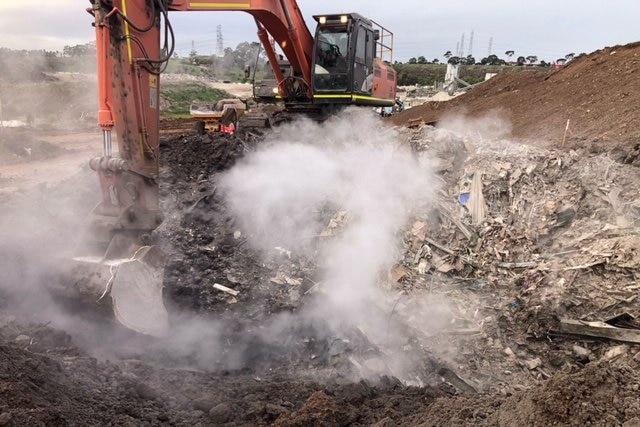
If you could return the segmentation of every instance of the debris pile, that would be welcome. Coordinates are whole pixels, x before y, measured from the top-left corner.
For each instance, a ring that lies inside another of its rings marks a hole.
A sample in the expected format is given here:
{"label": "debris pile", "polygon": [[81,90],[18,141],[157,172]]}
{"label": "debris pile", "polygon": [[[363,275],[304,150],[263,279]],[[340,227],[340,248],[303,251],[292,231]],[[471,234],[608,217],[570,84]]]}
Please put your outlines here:
{"label": "debris pile", "polygon": [[[515,378],[520,385],[547,378],[559,371],[571,371],[593,361],[636,364],[638,350],[620,342],[638,343],[640,332],[632,315],[637,315],[637,280],[640,264],[638,228],[640,183],[636,177],[636,167],[616,160],[608,153],[594,154],[585,149],[556,150],[523,145],[509,141],[491,141],[426,126],[406,131],[407,141],[419,155],[437,158],[444,184],[437,204],[432,211],[416,215],[405,234],[406,252],[401,263],[394,268],[390,275],[410,301],[424,298],[424,292],[440,295],[455,307],[449,315],[451,325],[439,333],[443,342],[448,335],[458,336],[454,363],[475,387],[508,390]],[[438,340],[427,340],[422,344],[439,355]],[[402,303],[396,309],[400,314],[409,303]]]}

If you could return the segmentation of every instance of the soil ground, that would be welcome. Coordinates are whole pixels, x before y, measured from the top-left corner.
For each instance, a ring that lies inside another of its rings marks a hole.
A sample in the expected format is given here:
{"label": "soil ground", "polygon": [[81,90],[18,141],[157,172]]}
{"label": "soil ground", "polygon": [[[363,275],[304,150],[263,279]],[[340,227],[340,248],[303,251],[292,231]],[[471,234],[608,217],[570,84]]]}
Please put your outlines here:
{"label": "soil ground", "polygon": [[[220,176],[261,145],[261,135],[194,135],[189,122],[165,122],[161,148],[161,200],[168,217],[152,237],[169,256],[164,278],[166,303],[177,328],[168,340],[152,339],[128,332],[103,315],[47,290],[63,281],[53,267],[73,249],[72,239],[98,197],[92,171],[77,165],[93,154],[98,134],[48,134],[40,129],[3,131],[0,147],[0,266],[0,426],[205,425],[332,426],[336,425],[477,426],[551,425],[640,426],[639,344],[564,333],[562,319],[611,320],[635,332],[640,254],[637,154],[638,86],[632,80],[640,66],[636,44],[598,51],[548,75],[519,73],[500,75],[452,101],[415,107],[391,119],[400,126],[417,117],[428,123],[440,120],[442,127],[393,128],[398,144],[412,148],[415,157],[431,160],[442,182],[437,201],[427,210],[415,212],[401,235],[403,254],[380,284],[395,302],[384,314],[395,338],[385,343],[359,325],[346,325],[337,333],[323,317],[299,321],[298,312],[324,295],[316,291],[316,260],[308,255],[275,253],[266,259],[252,247],[218,188]],[[393,370],[393,362],[402,358],[413,361],[410,375]],[[500,107],[502,124],[475,120]],[[468,116],[461,127],[455,119],[446,130],[444,114],[452,116],[464,110]],[[556,140],[570,117],[572,133],[561,147]],[[340,226],[343,216],[329,211],[325,222]],[[221,284],[237,291],[237,296],[221,292],[212,285]],[[608,83],[606,93],[600,91],[611,74],[621,85]],[[513,124],[505,133],[503,122]]]}

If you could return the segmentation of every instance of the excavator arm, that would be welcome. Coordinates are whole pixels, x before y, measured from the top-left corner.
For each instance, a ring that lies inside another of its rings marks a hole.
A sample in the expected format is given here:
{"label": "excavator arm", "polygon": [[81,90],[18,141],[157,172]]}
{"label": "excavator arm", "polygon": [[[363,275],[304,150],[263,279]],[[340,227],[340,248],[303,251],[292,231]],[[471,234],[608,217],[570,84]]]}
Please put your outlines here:
{"label": "excavator arm", "polygon": [[[104,1],[96,0],[90,10],[95,18],[98,76],[98,120],[103,139],[103,156],[91,160],[90,166],[98,172],[102,190],[102,200],[94,212],[106,227],[116,230],[142,231],[155,229],[162,221],[158,206],[158,194],[157,177],[158,173],[159,107],[159,74],[165,62],[160,51],[160,34],[159,17],[162,12],[160,2],[122,1],[107,5]],[[115,128],[118,154],[114,156],[112,132]]]}
{"label": "excavator arm", "polygon": [[170,11],[202,11],[213,10],[244,11],[253,15],[258,26],[258,34],[280,83],[284,80],[273,48],[269,42],[269,35],[274,37],[291,62],[298,85],[297,95],[311,99],[310,85],[313,38],[305,24],[299,9],[294,0],[229,0],[222,2],[188,0],[90,0],[96,36],[98,87],[98,120],[102,133],[103,153],[89,162],[98,175],[101,187],[101,200],[91,213],[89,226],[75,260],[84,267],[76,270],[91,272],[75,275],[91,278],[75,286],[95,295],[110,296],[111,305],[117,319],[127,327],[146,334],[159,336],[167,332],[168,318],[162,299],[164,256],[155,246],[149,246],[148,236],[162,221],[158,200],[160,75],[173,54],[174,36],[168,15]]}
{"label": "excavator arm", "polygon": [[[352,64],[333,72],[331,64],[323,63],[328,68],[318,67],[323,73],[314,83],[314,71],[317,60],[313,37],[306,25],[295,0],[227,0],[223,2],[207,0],[90,0],[96,35],[98,75],[98,121],[102,132],[103,154],[91,160],[90,165],[98,174],[101,186],[101,199],[92,213],[85,246],[76,260],[102,268],[102,274],[92,275],[99,283],[87,286],[103,296],[109,295],[117,319],[127,327],[149,335],[163,335],[168,325],[167,314],[162,301],[163,253],[149,243],[149,235],[163,221],[159,206],[159,132],[160,76],[174,52],[174,36],[169,17],[169,12],[210,11],[243,11],[254,16],[258,29],[258,34],[276,77],[281,95],[289,105],[300,107],[298,111],[329,108],[334,104],[384,105],[392,104],[395,97],[395,71],[375,58],[375,42],[379,34],[370,27],[372,22],[356,14],[324,16],[317,18],[327,36],[341,35],[349,44],[342,53],[359,52],[363,54],[352,56]],[[293,73],[285,78],[269,37],[273,37],[287,57]],[[321,92],[314,95],[314,87]],[[117,150],[112,147],[115,138]]]}
{"label": "excavator arm", "polygon": [[[91,167],[99,173],[102,190],[102,201],[94,212],[109,229],[116,230],[147,231],[155,229],[162,220],[158,207],[158,187],[159,95],[160,73],[172,54],[173,33],[168,16],[168,11],[243,11],[253,15],[258,26],[258,35],[270,60],[279,83],[285,80],[268,35],[275,39],[290,61],[294,77],[300,81],[296,93],[300,95],[300,84],[307,99],[311,99],[311,65],[314,45],[312,36],[295,1],[291,0],[228,0],[224,2],[192,0],[93,0],[90,11],[94,16],[98,62],[99,109],[98,118],[103,135],[103,156],[92,160]],[[118,156],[113,155],[112,132],[115,127]]]}

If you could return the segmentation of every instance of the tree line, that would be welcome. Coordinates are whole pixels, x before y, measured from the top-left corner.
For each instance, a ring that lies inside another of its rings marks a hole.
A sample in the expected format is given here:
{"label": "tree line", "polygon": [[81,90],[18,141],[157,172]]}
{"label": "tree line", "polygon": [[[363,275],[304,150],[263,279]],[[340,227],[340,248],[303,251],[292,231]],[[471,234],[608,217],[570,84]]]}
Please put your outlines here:
{"label": "tree line", "polygon": [[[575,58],[575,53],[567,53],[564,57],[559,58],[552,62],[547,62],[543,60],[539,61],[538,55],[517,56],[514,60],[515,50],[508,50],[504,53],[507,59],[501,59],[498,55],[492,54],[482,58],[478,61],[473,55],[461,56],[454,56],[451,51],[444,52],[443,56],[445,60],[441,62],[437,57],[429,61],[423,56],[413,57],[409,58],[407,64],[436,64],[445,63],[467,65],[514,65],[518,66],[533,65],[544,67],[551,66],[555,64],[559,65],[563,65]],[[402,62],[396,61],[394,65],[402,65]]]}

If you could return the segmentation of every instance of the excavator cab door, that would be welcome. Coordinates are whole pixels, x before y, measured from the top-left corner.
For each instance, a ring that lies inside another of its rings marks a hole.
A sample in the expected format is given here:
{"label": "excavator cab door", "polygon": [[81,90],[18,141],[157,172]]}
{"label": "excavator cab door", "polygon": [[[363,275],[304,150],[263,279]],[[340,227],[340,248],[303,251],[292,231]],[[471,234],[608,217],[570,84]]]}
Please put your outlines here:
{"label": "excavator cab door", "polygon": [[373,64],[375,53],[374,32],[369,28],[359,24],[355,30],[354,62],[352,80],[353,78],[353,92],[356,92],[368,95],[372,95],[374,69]]}

